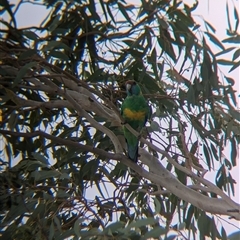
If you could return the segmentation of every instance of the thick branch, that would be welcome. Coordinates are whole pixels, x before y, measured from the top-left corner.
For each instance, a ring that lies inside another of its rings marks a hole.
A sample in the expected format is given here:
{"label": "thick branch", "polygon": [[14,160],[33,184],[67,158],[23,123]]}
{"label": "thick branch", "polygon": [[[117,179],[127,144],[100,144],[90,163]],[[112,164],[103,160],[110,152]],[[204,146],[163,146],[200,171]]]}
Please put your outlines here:
{"label": "thick branch", "polygon": [[[59,89],[68,93],[84,110],[93,112],[102,117],[106,119],[106,121],[112,122],[112,125],[116,126],[120,126],[120,122],[119,114],[117,114],[115,108],[111,109],[101,104],[94,96],[86,87],[81,87],[80,85],[88,86],[85,82],[81,82],[77,83],[71,79],[67,79],[63,74],[51,74],[47,75],[37,75],[37,77],[27,76],[24,77],[25,81],[29,82],[32,86],[25,86],[26,89],[31,88],[37,91],[41,91],[52,94],[56,94],[58,88]],[[32,106],[43,107],[41,106],[51,108],[53,102],[49,103],[46,103],[49,106],[44,106],[46,104],[42,102],[38,102],[21,98],[7,88],[9,97],[19,106],[24,107]],[[16,76],[18,72],[17,68],[11,66],[3,65],[2,68],[7,71],[10,76]],[[51,81],[50,82],[49,78],[53,78],[63,84],[69,89],[61,89]],[[65,102],[67,108],[70,105]],[[20,87],[24,89],[24,84]],[[95,92],[94,88],[91,90]],[[43,84],[44,81],[47,84]],[[41,79],[42,81],[38,80]]]}
{"label": "thick branch", "polygon": [[113,143],[116,153],[122,153],[123,151],[122,147],[118,139],[114,134],[112,134],[114,133],[104,126],[100,124],[93,118],[83,109],[77,103],[68,92],[61,89],[56,85],[54,83],[47,79],[43,80],[50,86],[55,89],[55,90],[58,94],[62,96],[72,104],[73,108],[77,111],[80,116],[82,116],[87,119],[92,126],[104,133],[110,138]]}
{"label": "thick branch", "polygon": [[[168,161],[180,170],[196,180],[206,186],[206,191],[215,193],[221,198],[210,198],[184,185],[171,173],[165,169],[158,159],[155,158],[145,151],[140,151],[142,162],[148,166],[150,170],[148,171],[142,168],[128,159],[123,155],[121,146],[116,136],[108,129],[100,124],[85,111],[88,110],[95,111],[96,114],[104,115],[108,119],[113,119],[120,122],[118,115],[98,102],[93,95],[84,88],[79,87],[76,83],[72,81],[59,76],[57,80],[68,86],[71,90],[68,89],[64,90],[60,88],[46,77],[41,80],[46,83],[44,84],[37,79],[31,78],[27,80],[36,87],[40,87],[36,90],[52,93],[56,93],[65,98],[67,100],[61,100],[61,102],[56,102],[41,103],[34,101],[21,99],[22,106],[33,105],[45,104],[51,106],[59,104],[67,104],[78,111],[79,115],[80,115],[87,119],[92,126],[108,135],[113,142],[117,154],[108,153],[103,150],[95,148],[91,146],[81,144],[70,140],[64,139],[39,131],[31,133],[23,133],[0,130],[2,134],[29,138],[36,137],[44,137],[56,143],[63,145],[75,147],[84,151],[91,152],[100,155],[105,158],[119,160],[147,179],[156,184],[162,186],[181,199],[182,199],[205,211],[215,214],[222,214],[230,216],[240,220],[240,206],[233,201],[212,183],[198,176],[188,169],[179,164],[165,151],[159,148],[142,138],[140,140],[154,150],[166,157]],[[14,94],[8,92],[15,100],[20,101],[20,98]],[[126,124],[127,128],[136,135],[139,134]]]}
{"label": "thick branch", "polygon": [[164,167],[158,160],[158,159],[151,155],[147,152],[143,150],[140,151],[141,157],[141,161],[149,167],[150,171],[146,173],[142,171],[135,167],[133,167],[134,171],[138,172],[142,176],[148,179],[156,184],[164,187],[178,197],[183,200],[190,203],[204,211],[214,214],[219,214],[231,216],[240,221],[240,205],[231,200],[230,198],[225,195],[223,199],[215,198],[211,198],[204,195],[182,184],[174,175],[164,168]]}
{"label": "thick branch", "polygon": [[[195,179],[199,182],[208,187],[210,192],[212,192],[218,195],[227,202],[234,207],[236,206],[234,201],[233,201],[222,191],[212,183],[209,181],[201,177],[200,177],[189,169],[179,164],[165,151],[152,144],[152,143],[143,138],[140,139],[140,140],[152,149],[163,155],[163,156],[167,158],[168,162],[169,162],[178,169],[183,172],[187,174],[186,175],[191,177],[191,178]],[[138,136],[139,134],[127,124],[126,123],[126,127],[135,135]],[[159,168],[161,163],[158,160],[159,166]],[[145,164],[149,166],[148,163],[145,163]]]}
{"label": "thick branch", "polygon": [[0,130],[0,134],[1,133],[5,135],[10,135],[29,138],[40,136],[48,139],[56,143],[63,145],[75,147],[79,149],[97,154],[105,158],[119,160],[126,165],[131,168],[139,174],[157,185],[161,185],[169,191],[181,199],[192,204],[197,207],[207,212],[214,214],[228,215],[237,219],[240,220],[240,205],[232,201],[229,197],[227,202],[226,199],[212,198],[206,196],[182,184],[173,174],[166,170],[162,164],[158,160],[158,159],[152,156],[147,152],[143,150],[140,150],[141,158],[142,162],[148,166],[149,166],[150,172],[144,169],[128,159],[127,157],[122,154],[114,154],[106,152],[103,150],[91,147],[87,145],[83,145],[79,143],[53,136],[44,132],[38,131],[31,133],[27,133],[13,132],[5,130]]}
{"label": "thick branch", "polygon": [[91,146],[87,145],[84,145],[80,143],[54,136],[49,134],[45,132],[39,131],[32,132],[30,133],[16,132],[5,130],[1,130],[0,128],[0,133],[4,135],[9,135],[14,136],[27,138],[42,137],[50,140],[57,144],[62,145],[64,145],[77,148],[77,149],[81,149],[83,151],[90,152],[94,154],[100,155],[108,159],[116,159],[116,155],[118,160],[120,158],[119,156],[121,155],[109,153],[101,149],[95,148]]}

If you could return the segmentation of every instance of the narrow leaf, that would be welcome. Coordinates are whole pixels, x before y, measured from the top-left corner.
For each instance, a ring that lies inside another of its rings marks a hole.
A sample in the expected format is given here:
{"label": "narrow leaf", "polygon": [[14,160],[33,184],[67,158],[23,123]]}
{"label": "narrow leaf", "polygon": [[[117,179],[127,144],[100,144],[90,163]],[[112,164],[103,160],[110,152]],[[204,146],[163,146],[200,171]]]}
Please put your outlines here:
{"label": "narrow leaf", "polygon": [[219,64],[229,66],[230,65],[231,66],[235,63],[233,61],[222,59],[218,59],[217,62]]}
{"label": "narrow leaf", "polygon": [[47,171],[48,170],[43,170],[41,171],[36,171],[32,172],[31,176],[35,178],[35,181],[38,181],[43,180],[48,178],[52,178],[60,176],[60,173],[59,172],[55,170],[51,170]]}
{"label": "narrow leaf", "polygon": [[57,15],[56,15],[54,19],[48,28],[49,31],[52,32],[58,27],[60,20],[61,15],[59,14]]}
{"label": "narrow leaf", "polygon": [[57,58],[61,60],[65,61],[69,60],[69,57],[65,54],[62,52],[53,50],[50,52],[50,56],[54,58]]}
{"label": "narrow leaf", "polygon": [[28,49],[30,50],[27,50],[23,52],[20,54],[18,59],[19,61],[24,60],[31,57],[37,53],[36,50],[32,49]]}
{"label": "narrow leaf", "polygon": [[147,240],[150,239],[161,239],[160,236],[166,234],[166,231],[168,231],[164,228],[160,226],[156,226],[158,227],[155,227],[151,230],[146,233],[141,239]]}
{"label": "narrow leaf", "polygon": [[211,162],[209,153],[207,148],[205,144],[203,146],[204,155],[206,159],[209,170],[210,170],[211,166]]}
{"label": "narrow leaf", "polygon": [[210,23],[205,20],[204,19],[204,23],[208,26],[206,27],[209,27],[214,34],[216,32],[216,30]]}
{"label": "narrow leaf", "polygon": [[78,238],[81,238],[80,229],[80,223],[84,221],[84,219],[77,219],[74,224],[73,228],[75,233]]}
{"label": "narrow leaf", "polygon": [[234,16],[236,21],[235,28],[235,32],[237,32],[239,24],[239,16],[236,8],[234,5]]}
{"label": "narrow leaf", "polygon": [[37,160],[47,165],[49,165],[48,159],[47,159],[41,154],[36,152],[32,152],[32,156]]}
{"label": "narrow leaf", "polygon": [[240,35],[238,35],[236,36],[227,38],[227,39],[222,40],[223,43],[234,43],[239,44],[240,40]]}
{"label": "narrow leaf", "polygon": [[227,237],[225,229],[224,229],[222,226],[221,231],[222,240],[227,240]]}
{"label": "narrow leaf", "polygon": [[27,73],[28,70],[29,72],[32,67],[37,65],[37,62],[30,62],[28,63],[21,68],[16,77],[14,80],[14,86],[16,86]]}
{"label": "narrow leaf", "polygon": [[231,69],[229,70],[229,74],[231,72],[240,66],[240,61],[236,63],[235,63]]}
{"label": "narrow leaf", "polygon": [[236,143],[234,138],[232,138],[230,139],[231,145],[231,160],[232,166],[236,166],[237,154],[237,148]]}
{"label": "narrow leaf", "polygon": [[27,38],[35,41],[39,39],[37,38],[39,38],[37,34],[32,31],[24,31],[23,33]]}
{"label": "narrow leaf", "polygon": [[159,131],[160,128],[158,123],[156,121],[152,121],[151,124],[151,126],[150,126],[153,132],[158,131]]}
{"label": "narrow leaf", "polygon": [[176,239],[177,235],[171,235],[167,237],[166,236],[165,240],[172,240]]}
{"label": "narrow leaf", "polygon": [[225,75],[225,78],[230,85],[231,83],[232,87],[235,83],[235,80],[233,78],[227,77]]}
{"label": "narrow leaf", "polygon": [[52,221],[50,226],[48,239],[51,240],[53,239],[55,230],[54,229],[54,225],[53,221]]}
{"label": "narrow leaf", "polygon": [[193,27],[192,31],[194,31],[198,29],[198,28],[202,26],[198,24],[197,24]]}
{"label": "narrow leaf", "polygon": [[130,223],[127,227],[129,229],[133,228],[137,228],[148,225],[152,225],[156,223],[157,221],[156,219],[149,217],[151,218],[140,219],[136,221]]}
{"label": "narrow leaf", "polygon": [[122,3],[118,2],[118,5],[119,9],[128,22],[132,25],[133,25],[132,21],[131,21],[130,17],[129,17],[124,5]]}
{"label": "narrow leaf", "polygon": [[106,3],[106,5],[108,12],[109,15],[114,23],[116,24],[116,22],[111,10],[108,3],[107,5]]}
{"label": "narrow leaf", "polygon": [[105,6],[105,2],[102,0],[100,0],[100,2],[103,12],[105,16],[106,21],[108,21],[108,19],[105,7],[104,4]]}
{"label": "narrow leaf", "polygon": [[212,34],[208,32],[205,32],[205,33],[213,43],[223,50],[225,49],[222,43]]}
{"label": "narrow leaf", "polygon": [[225,54],[235,49],[235,47],[231,47],[226,49],[222,51],[221,51],[216,54],[215,53],[215,57],[220,56],[220,55]]}
{"label": "narrow leaf", "polygon": [[48,41],[46,45],[43,46],[42,51],[46,52],[47,51],[54,49],[64,49],[68,51],[71,51],[71,48],[64,43],[63,43],[59,41]]}
{"label": "narrow leaf", "polygon": [[15,28],[17,27],[17,23],[16,22],[15,17],[11,9],[14,5],[9,3],[11,2],[7,0],[1,0],[0,2],[0,6],[3,6],[3,9],[6,10],[7,10],[7,11],[11,17],[11,21],[13,22]]}
{"label": "narrow leaf", "polygon": [[226,0],[226,6],[227,20],[230,33],[231,32],[232,32],[231,24],[230,20],[229,11],[228,3]]}
{"label": "narrow leaf", "polygon": [[157,197],[154,198],[155,212],[157,214],[159,214],[161,209],[161,205],[158,199],[157,198]]}
{"label": "narrow leaf", "polygon": [[112,233],[116,232],[117,230],[122,229],[125,227],[125,223],[123,222],[118,221],[118,222],[113,223],[107,226],[103,231],[103,233],[106,233],[107,234],[110,229]]}
{"label": "narrow leaf", "polygon": [[195,155],[196,152],[198,147],[198,140],[194,142],[191,148],[190,153],[193,155]]}
{"label": "narrow leaf", "polygon": [[240,56],[240,48],[238,49],[234,52],[232,60],[234,61],[236,59]]}

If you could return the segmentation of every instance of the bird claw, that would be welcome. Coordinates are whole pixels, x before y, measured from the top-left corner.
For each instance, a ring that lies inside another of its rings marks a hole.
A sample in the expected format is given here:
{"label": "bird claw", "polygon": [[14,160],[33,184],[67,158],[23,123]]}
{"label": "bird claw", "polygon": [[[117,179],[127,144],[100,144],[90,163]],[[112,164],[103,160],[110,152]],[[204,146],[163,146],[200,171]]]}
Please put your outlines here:
{"label": "bird claw", "polygon": [[122,124],[120,125],[123,125],[128,124],[126,123],[128,122],[124,121],[120,123]]}
{"label": "bird claw", "polygon": [[142,130],[138,130],[137,140],[138,139],[139,141],[142,136],[142,134],[143,130],[141,129]]}

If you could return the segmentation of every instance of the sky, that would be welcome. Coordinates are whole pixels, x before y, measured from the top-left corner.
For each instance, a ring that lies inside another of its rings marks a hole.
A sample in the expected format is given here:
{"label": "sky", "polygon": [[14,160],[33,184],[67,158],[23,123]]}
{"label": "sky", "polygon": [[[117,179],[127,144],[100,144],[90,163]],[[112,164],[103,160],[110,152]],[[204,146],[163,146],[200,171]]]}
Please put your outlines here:
{"label": "sky", "polygon": [[[195,20],[201,24],[203,18],[213,25],[216,29],[216,36],[222,41],[226,36],[226,30],[228,26],[226,16],[226,2],[228,2],[231,16],[232,23],[234,24],[233,9],[233,3],[239,11],[240,5],[240,1],[234,0],[229,1],[225,0],[200,0],[199,5],[195,11],[193,15],[195,18]],[[25,3],[18,11],[17,16],[17,26],[20,27],[38,26],[42,21],[48,13],[44,7],[38,5],[34,5],[29,3]],[[221,66],[221,70],[230,77],[236,80],[235,87],[237,97],[240,93],[240,70],[239,68],[228,74],[228,68]],[[239,190],[240,188],[240,174],[239,165],[233,169],[232,174],[239,184],[236,187],[236,195],[233,199],[237,202],[240,202]],[[228,233],[229,233],[237,229],[231,226],[232,225],[227,225],[227,229]],[[184,2],[191,5],[195,2],[192,0],[184,0]],[[127,2],[135,4],[138,0],[131,0]],[[214,50],[216,53],[221,50],[214,46]],[[6,14],[2,16],[7,21],[8,17]],[[225,150],[226,152],[230,151],[228,145]],[[240,227],[236,221],[231,220],[232,222]],[[225,55],[231,59],[231,54]],[[16,3],[19,1],[9,1],[12,3]]]}

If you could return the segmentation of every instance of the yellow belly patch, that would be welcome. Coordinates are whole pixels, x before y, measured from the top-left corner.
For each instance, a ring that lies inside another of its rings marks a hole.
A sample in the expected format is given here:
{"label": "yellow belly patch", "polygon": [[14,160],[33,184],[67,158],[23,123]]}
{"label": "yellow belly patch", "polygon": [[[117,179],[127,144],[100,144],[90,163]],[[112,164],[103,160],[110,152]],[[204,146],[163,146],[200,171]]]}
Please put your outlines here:
{"label": "yellow belly patch", "polygon": [[125,116],[128,118],[132,120],[143,120],[145,118],[146,112],[144,111],[133,111],[127,108],[125,110],[124,108],[124,112],[123,110]]}

